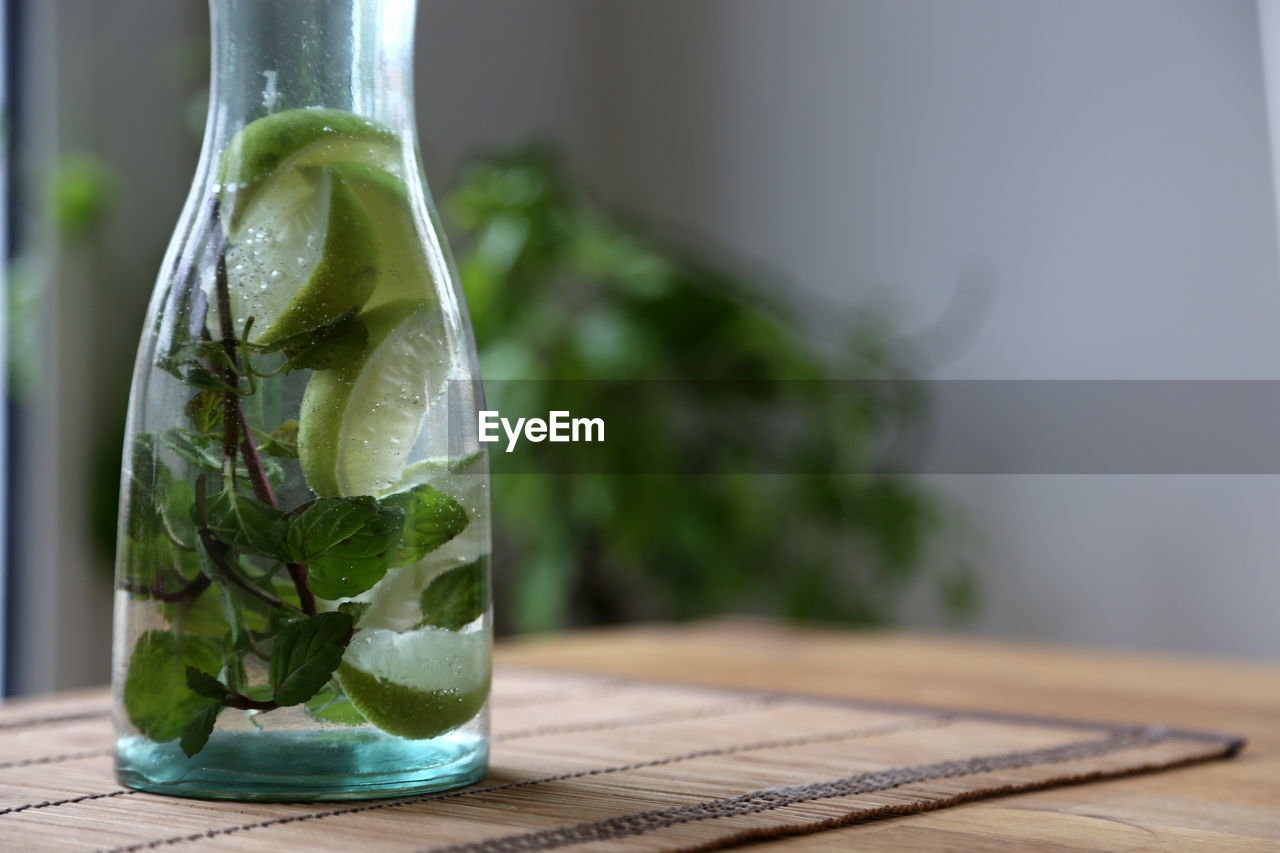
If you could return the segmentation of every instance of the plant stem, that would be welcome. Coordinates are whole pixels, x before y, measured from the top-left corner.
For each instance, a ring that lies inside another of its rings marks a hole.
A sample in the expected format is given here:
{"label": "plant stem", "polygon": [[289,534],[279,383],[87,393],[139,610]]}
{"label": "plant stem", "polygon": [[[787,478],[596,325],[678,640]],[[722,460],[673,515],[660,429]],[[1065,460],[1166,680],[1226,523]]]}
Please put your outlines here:
{"label": "plant stem", "polygon": [[242,710],[253,710],[268,711],[282,707],[274,700],[255,700],[238,692],[228,694],[223,700],[222,704],[226,707]]}
{"label": "plant stem", "polygon": [[316,614],[317,610],[314,596],[309,589],[307,582],[307,570],[305,566],[295,563],[289,563],[286,568],[298,594],[302,611],[308,616]]}
{"label": "plant stem", "polygon": [[230,548],[216,539],[207,527],[201,527],[198,533],[202,545],[206,553],[228,580],[255,597],[274,607],[296,610],[292,605],[260,587],[246,578],[226,559]]}
{"label": "plant stem", "polygon": [[[278,503],[267,479],[248,423],[239,399],[239,381],[234,371],[237,360],[237,344],[231,312],[225,248],[219,251],[216,269],[216,295],[219,318],[219,326],[226,363],[219,368],[222,380],[234,390],[223,393],[223,447],[224,465],[230,469],[231,484],[234,489],[236,451],[238,444],[242,450],[248,475],[256,498],[278,508]],[[316,614],[316,601],[307,583],[307,569],[300,564],[290,563],[287,568],[296,590],[302,611],[308,615]]]}
{"label": "plant stem", "polygon": [[[219,252],[216,267],[216,293],[220,332],[224,355],[223,364],[218,366],[219,377],[229,388],[238,389],[238,379],[233,370],[236,360],[236,343],[230,315],[230,301],[227,277],[225,250]],[[230,488],[235,489],[238,416],[241,412],[238,393],[232,391],[223,394],[223,443],[224,475],[230,478]]]}
{"label": "plant stem", "polygon": [[201,573],[180,588],[171,592],[165,591],[162,583],[158,581],[154,586],[125,581],[122,585],[123,589],[133,595],[141,595],[165,602],[173,603],[198,598],[211,584],[210,577]]}

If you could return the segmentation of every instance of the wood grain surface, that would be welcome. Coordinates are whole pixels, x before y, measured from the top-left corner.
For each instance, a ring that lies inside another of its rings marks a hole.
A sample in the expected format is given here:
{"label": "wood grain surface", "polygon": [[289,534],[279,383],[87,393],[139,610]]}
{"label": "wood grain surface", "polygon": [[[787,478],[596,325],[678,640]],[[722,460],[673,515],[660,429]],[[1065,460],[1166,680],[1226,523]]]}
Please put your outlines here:
{"label": "wood grain surface", "polygon": [[766,843],[770,849],[857,850],[1280,850],[1280,665],[1079,650],[943,636],[791,629],[750,622],[718,622],[682,627],[628,627],[509,642],[498,652],[501,661],[664,679],[693,684],[714,684],[978,709],[998,708],[1015,713],[1079,717],[1119,723],[1145,721],[1240,734],[1249,744],[1237,759],[1186,767],[1149,776],[1124,778],[1003,797],[908,817],[880,819],[822,833]]}
{"label": "wood grain surface", "polygon": [[[112,776],[109,698],[102,689],[0,706],[0,850],[285,850],[336,851],[675,850],[704,849],[772,834],[821,831],[759,843],[778,849],[1145,850],[1280,849],[1280,673],[1273,667],[1063,651],[933,637],[787,629],[752,623],[714,623],[680,627],[642,626],[505,642],[498,647],[495,673],[493,759],[490,778],[464,791],[387,801],[315,804],[219,803],[154,796],[121,788]],[[1228,761],[1205,761],[1234,751],[1232,742],[1213,731],[1251,738],[1243,754]]]}

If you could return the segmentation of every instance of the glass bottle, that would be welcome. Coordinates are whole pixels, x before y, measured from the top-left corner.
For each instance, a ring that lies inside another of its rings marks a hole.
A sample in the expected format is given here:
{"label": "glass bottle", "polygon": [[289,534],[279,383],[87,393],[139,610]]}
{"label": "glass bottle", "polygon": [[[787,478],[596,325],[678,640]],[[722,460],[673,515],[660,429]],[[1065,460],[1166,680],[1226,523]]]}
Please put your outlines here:
{"label": "glass bottle", "polygon": [[487,769],[490,637],[488,460],[475,435],[479,377],[467,312],[421,171],[411,97],[414,0],[212,0],[212,98],[194,184],[170,244],[148,312],[134,375],[125,449],[118,543],[113,670],[118,778],[133,788],[194,797],[271,800],[367,798],[435,790],[475,782]]}

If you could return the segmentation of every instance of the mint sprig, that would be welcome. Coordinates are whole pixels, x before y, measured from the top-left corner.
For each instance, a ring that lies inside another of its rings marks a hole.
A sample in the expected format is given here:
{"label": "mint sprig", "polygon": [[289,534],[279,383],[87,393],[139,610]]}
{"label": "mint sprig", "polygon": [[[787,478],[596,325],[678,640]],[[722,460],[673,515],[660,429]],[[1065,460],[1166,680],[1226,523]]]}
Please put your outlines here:
{"label": "mint sprig", "polygon": [[[281,505],[277,493],[286,479],[281,460],[297,459],[297,420],[254,426],[272,409],[259,400],[273,378],[294,370],[330,370],[354,361],[368,344],[369,331],[355,310],[308,332],[261,347],[250,343],[251,317],[238,335],[231,321],[225,254],[218,256],[212,311],[218,334],[209,335],[204,318],[179,323],[194,335],[177,343],[157,363],[191,390],[181,427],[136,436],[129,448],[127,494],[129,514],[124,527],[122,589],[136,597],[155,601],[168,625],[140,634],[131,654],[122,695],[130,722],[143,736],[161,743],[176,740],[189,757],[204,749],[223,711],[262,713],[303,704],[315,717],[350,726],[364,721],[338,688],[335,673],[367,603],[343,602],[335,610],[317,605],[367,592],[393,567],[410,564],[454,538],[468,525],[467,513],[451,498],[428,485],[379,500],[372,497],[317,498],[292,507]],[[451,625],[477,609],[488,594],[480,587],[464,591],[464,577],[455,570],[444,585],[435,584],[434,624]],[[182,462],[191,479],[177,477],[167,463]]]}

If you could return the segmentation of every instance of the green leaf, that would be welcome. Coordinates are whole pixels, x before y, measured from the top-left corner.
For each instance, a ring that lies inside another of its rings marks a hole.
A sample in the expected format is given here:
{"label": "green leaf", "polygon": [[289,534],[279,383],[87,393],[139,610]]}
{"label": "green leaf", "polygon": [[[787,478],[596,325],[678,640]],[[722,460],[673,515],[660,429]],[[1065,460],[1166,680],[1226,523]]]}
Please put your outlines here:
{"label": "green leaf", "polygon": [[[268,457],[263,457],[260,460],[265,476],[269,484],[275,489],[279,489],[283,484],[285,477],[285,473],[283,467],[273,459]],[[247,468],[242,464],[237,466],[237,476],[247,478]]]}
{"label": "green leaf", "polygon": [[396,507],[384,507],[371,497],[320,498],[305,504],[284,516],[278,523],[275,534],[277,541],[283,544],[288,561],[308,566],[308,584],[315,596],[330,600],[357,595],[369,589],[381,579],[391,564],[391,552],[404,527],[404,511]]}
{"label": "green leaf", "polygon": [[268,680],[273,690],[276,702],[283,706],[294,705],[308,700],[324,687],[332,676],[342,658],[344,648],[351,637],[355,625],[350,615],[335,611],[318,614],[285,627],[276,638],[270,661]]}
{"label": "green leaf", "polygon": [[224,490],[217,495],[209,505],[207,525],[216,538],[239,551],[268,557],[282,560],[283,544],[276,539],[277,525],[284,513],[264,502],[247,496]]}
{"label": "green leaf", "polygon": [[208,698],[222,700],[230,693],[229,688],[213,676],[195,667],[188,665],[185,669],[185,679],[188,689],[197,694]]}
{"label": "green leaf", "polygon": [[159,509],[164,523],[177,538],[188,545],[194,542],[194,527],[190,518],[190,512],[194,502],[194,490],[188,480],[175,478],[164,469],[165,474],[161,477],[162,485],[158,496],[160,500]]}
{"label": "green leaf", "polygon": [[185,635],[199,635],[214,639],[222,637],[228,629],[220,594],[215,594],[216,590],[209,590],[193,601],[189,600],[178,602],[160,602],[161,612],[166,620]]}
{"label": "green leaf", "polygon": [[236,393],[237,389],[223,380],[206,366],[198,363],[189,363],[186,368],[183,378],[188,387],[202,391],[209,391],[217,393]]}
{"label": "green leaf", "polygon": [[303,369],[320,370],[337,368],[352,362],[367,346],[369,335],[367,325],[357,317],[357,309],[351,309],[335,320],[319,328],[285,338],[257,348],[261,353],[282,352],[288,357],[284,368],[288,371]]}
{"label": "green leaf", "polygon": [[455,537],[467,526],[469,520],[465,510],[451,497],[429,485],[424,484],[407,491],[384,498],[380,503],[385,507],[399,508],[404,511],[405,523],[401,541],[392,556],[391,565],[399,566],[411,564]]}
{"label": "green leaf", "polygon": [[338,609],[341,612],[346,613],[352,617],[353,622],[358,623],[363,614],[370,608],[372,602],[358,601],[346,601],[339,604]]}
{"label": "green leaf", "polygon": [[433,579],[420,596],[424,624],[457,631],[482,615],[488,610],[489,596],[489,569],[487,556],[473,562],[450,570]]}
{"label": "green leaf", "polygon": [[181,429],[170,429],[163,434],[164,441],[173,452],[190,465],[199,469],[221,474],[222,464],[220,450],[211,450],[212,442],[207,437]]}
{"label": "green leaf", "polygon": [[264,438],[259,446],[259,450],[270,455],[282,458],[298,458],[297,438],[298,432],[298,422],[295,418],[282,424],[275,430]]}
{"label": "green leaf", "polygon": [[130,447],[129,480],[128,499],[132,510],[146,510],[154,507],[154,498],[159,470],[165,468],[158,458],[158,437],[152,433],[140,433],[133,437]]}
{"label": "green leaf", "polygon": [[253,652],[252,644],[247,637],[237,635],[237,631],[233,630],[227,632],[223,639],[222,650],[223,669],[222,674],[230,688],[237,692],[243,693],[248,685],[248,678],[244,663],[244,652]]}
{"label": "green leaf", "polygon": [[221,701],[208,703],[198,710],[182,728],[180,744],[183,751],[188,757],[192,757],[204,748],[212,732],[222,708]]}
{"label": "green leaf", "polygon": [[[221,438],[181,429],[170,429],[163,436],[166,445],[183,460],[198,470],[218,474],[222,474]],[[284,471],[278,462],[268,457],[260,460],[267,479],[273,486],[278,487],[284,480]],[[236,467],[237,478],[248,479],[248,469],[241,460]]]}
{"label": "green leaf", "polygon": [[123,692],[124,705],[130,722],[143,735],[156,742],[167,742],[179,737],[188,721],[207,703],[207,698],[198,695],[187,687],[185,671],[187,666],[206,671],[216,669],[220,664],[219,643],[209,638],[186,636],[180,638],[170,631],[155,629],[142,634],[138,639],[128,665]]}
{"label": "green leaf", "polygon": [[367,724],[367,719],[359,712],[345,695],[331,682],[306,703],[306,711],[314,718],[347,726],[355,726]]}
{"label": "green leaf", "polygon": [[222,426],[224,395],[210,391],[201,391],[193,396],[188,402],[185,410],[195,432],[212,437],[220,437]]}
{"label": "green leaf", "polygon": [[180,358],[175,355],[166,355],[160,357],[156,362],[158,367],[171,375],[175,378],[181,381],[186,381],[182,369],[184,362]]}
{"label": "green leaf", "polygon": [[[216,584],[224,589],[234,582],[229,577],[222,561],[226,558],[228,545],[212,537],[208,542],[204,536],[199,536],[196,541],[196,552],[201,572],[210,578]],[[211,553],[211,549],[218,553]]]}
{"label": "green leaf", "polygon": [[158,494],[164,481],[172,475],[158,458],[158,439],[153,433],[144,433],[133,436],[130,446],[127,472],[127,515],[124,527],[123,576],[126,581],[142,585],[154,585],[157,579],[164,576],[166,567],[163,526],[157,501]]}

